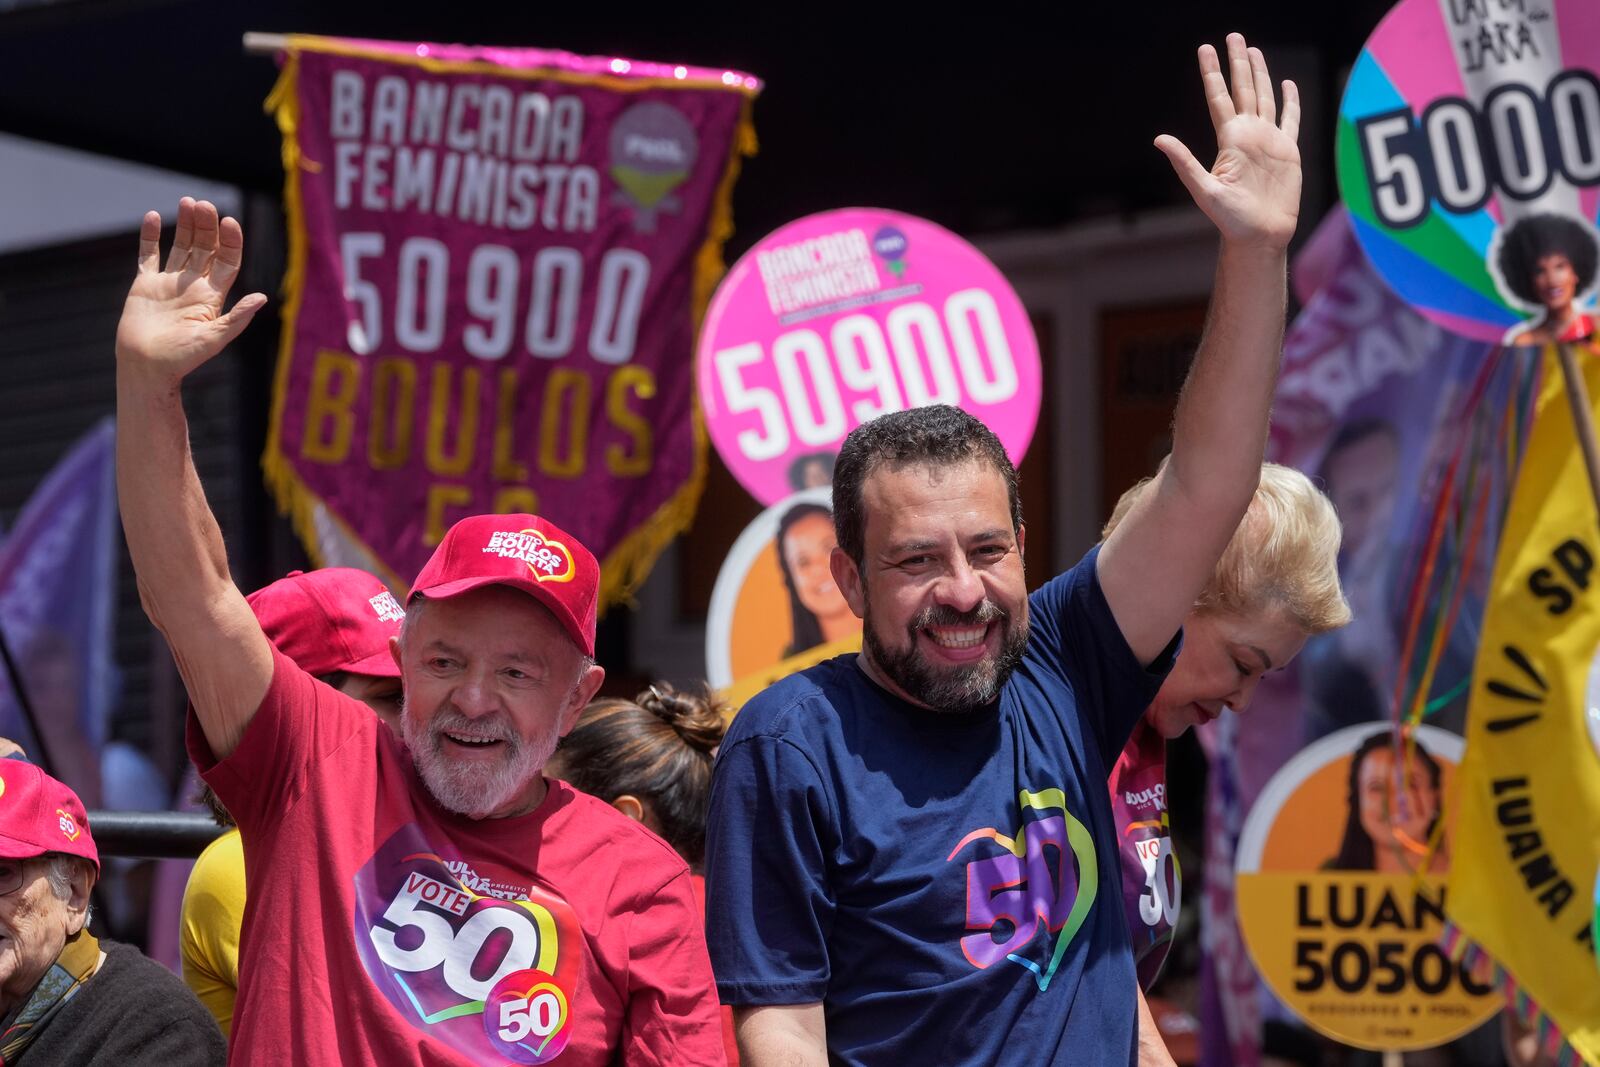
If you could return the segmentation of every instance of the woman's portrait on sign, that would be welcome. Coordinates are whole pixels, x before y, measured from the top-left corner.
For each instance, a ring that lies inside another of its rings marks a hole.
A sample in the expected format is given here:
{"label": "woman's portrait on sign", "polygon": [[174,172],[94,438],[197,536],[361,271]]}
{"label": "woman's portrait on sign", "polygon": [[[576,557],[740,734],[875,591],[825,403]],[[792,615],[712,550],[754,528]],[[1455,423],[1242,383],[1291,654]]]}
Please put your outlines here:
{"label": "woman's portrait on sign", "polygon": [[1530,320],[1515,327],[1506,335],[1506,343],[1519,347],[1584,340],[1594,333],[1594,290],[1600,246],[1593,224],[1554,212],[1522,217],[1505,229],[1493,258],[1504,290],[1530,315]]}
{"label": "woman's portrait on sign", "polygon": [[1397,747],[1393,730],[1381,730],[1367,737],[1349,758],[1346,823],[1338,852],[1324,865],[1324,869],[1412,874],[1426,863],[1427,873],[1443,873],[1449,870],[1449,852],[1439,825],[1442,817],[1443,776],[1440,762],[1419,743]]}
{"label": "woman's portrait on sign", "polygon": [[823,644],[839,640],[859,632],[860,624],[834,582],[829,561],[837,541],[831,509],[819,503],[801,502],[788,509],[780,519],[776,538],[777,560],[789,598],[791,638],[783,654],[787,658]]}

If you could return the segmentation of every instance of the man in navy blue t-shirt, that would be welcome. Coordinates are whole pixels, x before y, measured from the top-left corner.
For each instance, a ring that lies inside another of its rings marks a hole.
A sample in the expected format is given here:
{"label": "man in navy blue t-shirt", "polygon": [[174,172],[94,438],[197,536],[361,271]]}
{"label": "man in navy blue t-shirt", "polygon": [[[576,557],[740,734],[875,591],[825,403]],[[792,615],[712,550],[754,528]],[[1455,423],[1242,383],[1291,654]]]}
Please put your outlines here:
{"label": "man in navy blue t-shirt", "polygon": [[1257,484],[1282,339],[1286,250],[1299,211],[1298,96],[1285,82],[1282,124],[1262,54],[1229,36],[1231,91],[1212,48],[1201,48],[1200,67],[1220,147],[1209,173],[1172,137],[1156,141],[1223,237],[1211,317],[1175,417],[1173,453],[1133,512],[1075,567],[1026,596],[1023,528],[1014,470],[997,438],[973,418],[947,406],[886,415],[859,428],[845,441],[834,472],[835,580],[864,625],[863,653],[835,659],[770,687],[743,708],[718,754],[707,843],[707,934],[722,1000],[733,1005],[741,1052],[748,1067],[826,1064],[1132,1064],[1140,1051],[1137,987],[1118,885],[1119,861],[1105,778],[1176,654],[1177,632],[1244,513]]}

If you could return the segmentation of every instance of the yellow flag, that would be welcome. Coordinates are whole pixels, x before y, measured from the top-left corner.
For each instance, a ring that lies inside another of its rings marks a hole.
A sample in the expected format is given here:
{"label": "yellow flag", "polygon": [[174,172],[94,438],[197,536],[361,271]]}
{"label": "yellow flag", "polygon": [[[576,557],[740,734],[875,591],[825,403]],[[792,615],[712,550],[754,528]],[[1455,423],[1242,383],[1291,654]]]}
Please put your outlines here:
{"label": "yellow flag", "polygon": [[[1591,1065],[1600,1065],[1600,976],[1594,956],[1592,906],[1600,847],[1600,757],[1586,727],[1586,709],[1600,694],[1600,527],[1555,350],[1545,352],[1535,420],[1502,533],[1473,681],[1448,898],[1450,917],[1565,1036],[1573,1051]],[[1577,352],[1590,397],[1600,397],[1600,348],[1585,346]]]}

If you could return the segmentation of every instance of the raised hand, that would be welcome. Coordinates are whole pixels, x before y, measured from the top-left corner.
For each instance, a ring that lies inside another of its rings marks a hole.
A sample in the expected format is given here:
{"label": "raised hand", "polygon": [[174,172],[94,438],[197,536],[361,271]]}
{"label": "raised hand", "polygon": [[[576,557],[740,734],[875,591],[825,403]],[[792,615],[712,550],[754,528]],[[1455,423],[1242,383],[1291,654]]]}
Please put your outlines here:
{"label": "raised hand", "polygon": [[176,382],[218,353],[241,332],[267,300],[265,294],[253,293],[241,298],[229,313],[223,314],[224,303],[242,263],[243,237],[239,223],[231,217],[219,220],[214,204],[185,197],[180,201],[174,242],[164,268],[159,265],[160,215],[148,211],[141,224],[137,273],[125,303],[116,338],[116,356],[123,367]]}
{"label": "raised hand", "polygon": [[1170,134],[1157,137],[1155,144],[1168,158],[1201,210],[1213,221],[1227,242],[1285,249],[1296,227],[1301,193],[1301,163],[1296,142],[1300,117],[1298,90],[1292,81],[1282,82],[1283,104],[1280,123],[1270,75],[1261,50],[1247,47],[1244,37],[1236,32],[1227,37],[1230,79],[1224,79],[1215,49],[1208,44],[1199,48],[1199,67],[1217,139],[1217,157],[1208,171],[1184,145]]}

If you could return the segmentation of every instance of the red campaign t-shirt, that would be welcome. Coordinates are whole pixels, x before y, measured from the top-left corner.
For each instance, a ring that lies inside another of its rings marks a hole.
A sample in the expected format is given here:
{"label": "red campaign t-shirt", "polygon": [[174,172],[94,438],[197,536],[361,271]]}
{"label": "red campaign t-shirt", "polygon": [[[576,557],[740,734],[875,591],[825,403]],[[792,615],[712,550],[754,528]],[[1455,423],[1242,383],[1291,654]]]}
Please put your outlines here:
{"label": "red campaign t-shirt", "polygon": [[[732,1006],[722,1005],[721,1010],[723,1040],[728,1067],[739,1067],[740,1061],[737,1046]],[[692,881],[697,903],[703,916],[705,912],[705,887],[703,875],[692,875]]]}
{"label": "red campaign t-shirt", "polygon": [[1170,840],[1165,778],[1165,741],[1144,717],[1135,727],[1108,780],[1119,849],[1123,900],[1140,986],[1148,991],[1156,980],[1169,951],[1181,903],[1181,873]]}
{"label": "red campaign t-shirt", "polygon": [[474,820],[446,811],[434,802],[401,745],[366,706],[316,681],[276,651],[273,683],[233,755],[217,763],[192,712],[187,726],[190,755],[241,827],[249,889],[240,942],[240,981],[231,1042],[231,1063],[428,1065],[507,1064],[722,1064],[723,1038],[701,921],[687,866],[665,843],[606,804],[554,780],[538,810],[517,818]]}

